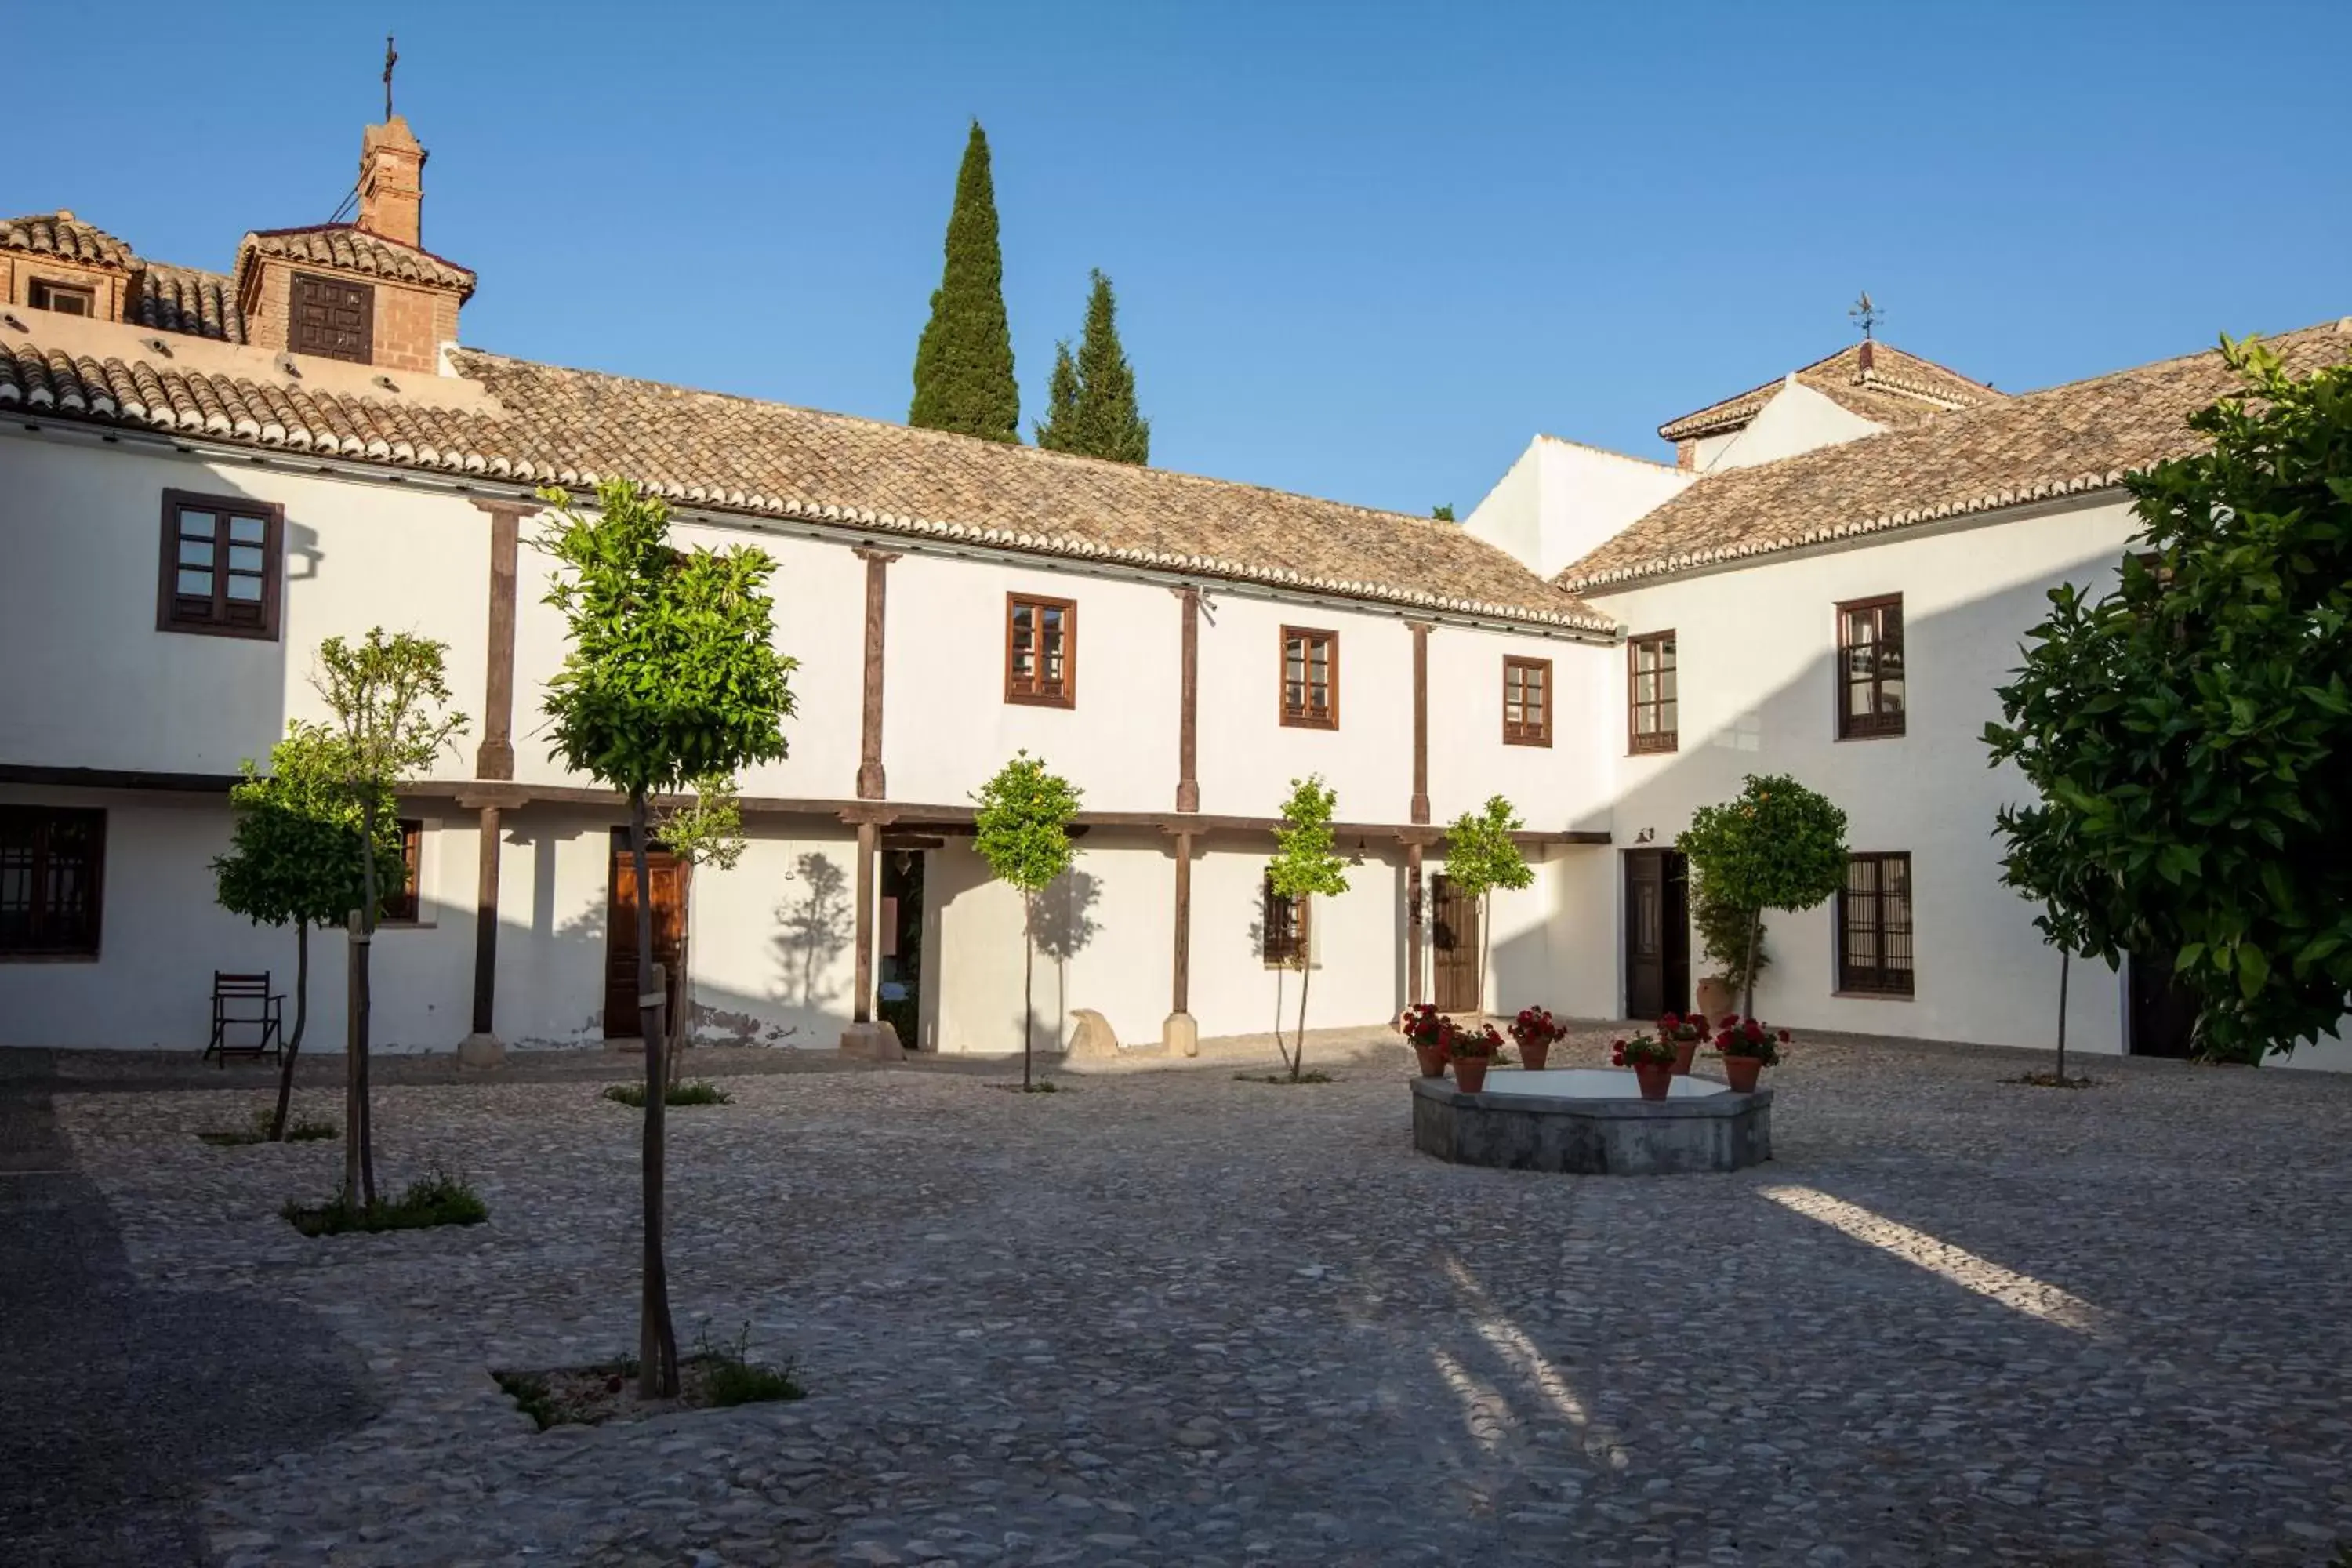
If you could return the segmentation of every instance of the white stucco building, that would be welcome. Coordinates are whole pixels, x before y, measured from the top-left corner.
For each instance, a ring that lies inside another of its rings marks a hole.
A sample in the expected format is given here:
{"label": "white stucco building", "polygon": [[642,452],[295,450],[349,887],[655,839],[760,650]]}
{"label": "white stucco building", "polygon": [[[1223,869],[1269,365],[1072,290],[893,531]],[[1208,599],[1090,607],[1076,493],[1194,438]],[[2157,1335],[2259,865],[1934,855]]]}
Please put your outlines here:
{"label": "white stucco building", "polygon": [[[690,989],[701,1036],[828,1048],[877,1009],[917,1050],[1016,1049],[1023,942],[1018,902],[970,849],[971,793],[1019,748],[1042,755],[1085,794],[1077,868],[1047,896],[1040,941],[1041,1045],[1094,1009],[1129,1043],[1262,1031],[1272,1022],[1285,943],[1303,940],[1316,966],[1311,1026],[1376,1024],[1419,996],[1471,1009],[1476,919],[1444,880],[1443,824],[1498,792],[1525,817],[1534,886],[1496,898],[1486,1005],[1600,1016],[1684,1003],[1694,973],[1668,846],[1695,805],[1734,793],[1748,770],[1794,772],[1845,805],[1874,879],[1870,936],[1905,964],[1842,962],[1862,904],[1773,920],[1762,1005],[1779,1022],[2024,1045],[2047,1043],[2055,964],[1993,874],[1992,809],[2016,787],[1982,761],[1991,689],[2050,583],[2114,572],[2129,529],[2116,476],[2189,440],[2179,418],[2221,384],[2210,355],[2012,399],[1880,344],[1852,351],[1667,426],[1679,467],[1539,438],[1464,526],[512,359],[458,346],[473,273],[421,247],[422,150],[396,120],[366,132],[356,224],[246,234],[226,276],[162,265],[71,213],[0,221],[0,1045],[196,1048],[214,970],[291,969],[292,940],[218,910],[209,864],[229,841],[228,781],[298,719],[325,717],[309,678],[319,642],[380,625],[441,638],[471,731],[402,802],[413,870],[376,948],[376,1037],[386,1049],[447,1049],[470,1034],[537,1046],[634,1036],[632,925],[614,919],[619,799],[549,761],[541,700],[564,653],[534,534],[538,489],[626,475],[669,498],[683,542],[755,543],[775,557],[778,643],[800,661],[789,757],[741,779],[751,847],[736,868],[656,878],[667,933],[690,912]],[[1295,918],[1262,885],[1273,818],[1291,780],[1316,773],[1336,787],[1352,888]],[[2116,978],[2076,985],[2075,1039],[2094,1049],[2158,1048]],[[1872,739],[1840,738],[1857,628],[1900,653],[1866,688]],[[313,943],[320,995],[340,989],[340,942]],[[2352,349],[2315,331],[2307,353]]]}

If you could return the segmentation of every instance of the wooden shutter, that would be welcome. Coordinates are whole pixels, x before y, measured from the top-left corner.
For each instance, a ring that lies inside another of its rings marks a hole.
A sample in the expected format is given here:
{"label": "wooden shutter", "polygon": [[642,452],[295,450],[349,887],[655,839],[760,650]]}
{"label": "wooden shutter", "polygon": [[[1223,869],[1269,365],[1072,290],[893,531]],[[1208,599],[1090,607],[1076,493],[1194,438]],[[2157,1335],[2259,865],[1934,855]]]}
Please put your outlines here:
{"label": "wooden shutter", "polygon": [[292,277],[289,343],[293,352],[366,363],[373,359],[373,288],[368,285],[297,271]]}

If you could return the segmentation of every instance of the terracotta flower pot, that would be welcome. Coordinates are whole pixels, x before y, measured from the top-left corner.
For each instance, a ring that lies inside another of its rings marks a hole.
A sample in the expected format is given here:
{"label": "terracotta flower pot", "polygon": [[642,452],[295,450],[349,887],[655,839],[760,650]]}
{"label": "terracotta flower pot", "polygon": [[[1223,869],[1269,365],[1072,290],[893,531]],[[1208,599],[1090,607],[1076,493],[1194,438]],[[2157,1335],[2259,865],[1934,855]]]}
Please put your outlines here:
{"label": "terracotta flower pot", "polygon": [[1672,1075],[1676,1076],[1687,1076],[1691,1070],[1699,1042],[1695,1038],[1677,1042],[1675,1058],[1672,1064]]}
{"label": "terracotta flower pot", "polygon": [[1667,1062],[1643,1061],[1635,1063],[1633,1068],[1643,1099],[1661,1100],[1668,1098],[1675,1065]]}
{"label": "terracotta flower pot", "polygon": [[1520,1049],[1525,1070],[1545,1070],[1551,1042],[1545,1040],[1522,1043]]}
{"label": "terracotta flower pot", "polygon": [[1721,1059],[1728,1086],[1734,1092],[1751,1093],[1756,1090],[1763,1062],[1759,1058],[1726,1055]]}
{"label": "terracotta flower pot", "polygon": [[1481,1092],[1490,1060],[1487,1057],[1466,1057],[1457,1058],[1453,1062],[1456,1087],[1464,1093]]}
{"label": "terracotta flower pot", "polygon": [[1711,976],[1699,980],[1696,988],[1696,1005],[1698,1013],[1712,1024],[1732,1011],[1735,1004],[1735,994],[1731,986],[1723,978]]}
{"label": "terracotta flower pot", "polygon": [[1442,1046],[1416,1044],[1413,1047],[1418,1060],[1421,1076],[1433,1079],[1444,1077],[1446,1063],[1446,1055]]}

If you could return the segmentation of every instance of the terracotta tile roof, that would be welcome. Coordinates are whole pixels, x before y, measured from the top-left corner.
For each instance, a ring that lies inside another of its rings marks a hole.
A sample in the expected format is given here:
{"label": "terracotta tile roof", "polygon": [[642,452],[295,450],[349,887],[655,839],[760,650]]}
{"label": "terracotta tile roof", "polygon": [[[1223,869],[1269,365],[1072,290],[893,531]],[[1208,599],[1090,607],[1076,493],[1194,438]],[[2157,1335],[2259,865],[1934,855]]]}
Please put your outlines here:
{"label": "terracotta tile roof", "polygon": [[251,255],[259,254],[341,268],[389,279],[458,289],[463,299],[475,291],[476,273],[421,248],[405,246],[345,223],[248,233],[240,244],[233,274],[242,279]]}
{"label": "terracotta tile roof", "polygon": [[625,475],[691,506],[974,544],[1602,633],[1615,623],[1453,524],[1163,470],[1111,463],[467,351],[453,353],[460,374],[486,386],[494,402],[474,411],[431,405],[429,385],[379,396],[332,394],[285,378],[258,359],[249,374],[218,374],[158,359],[79,355],[30,342],[0,340],[0,408],[179,431],[196,437],[537,485],[588,486],[601,476]]}
{"label": "terracotta tile roof", "polygon": [[[1886,431],[1757,466],[1709,473],[1570,566],[1555,580],[1567,590],[1588,593],[1683,569],[2118,486],[2125,473],[2198,448],[2202,440],[2184,422],[2235,383],[2217,351],[2208,351],[1957,411],[1908,428]],[[2352,359],[2352,319],[2292,332],[2272,340],[2300,371]]]}
{"label": "terracotta tile roof", "polygon": [[[1990,387],[1883,342],[1871,342],[1868,365],[1864,364],[1864,344],[1854,344],[1794,372],[1797,381],[1864,417],[1895,427],[1916,424],[1954,408],[1973,406],[2003,395]],[[1718,434],[1746,425],[1783,384],[1786,378],[1776,379],[1660,426],[1659,436],[1671,441]]]}
{"label": "terracotta tile roof", "polygon": [[0,221],[0,248],[22,250],[54,256],[89,265],[108,266],[127,269],[138,264],[129,244],[75,217],[72,212],[62,210]]}
{"label": "terracotta tile roof", "polygon": [[237,306],[231,279],[220,274],[151,262],[144,264],[135,317],[141,324],[159,330],[239,343],[247,342],[245,323]]}

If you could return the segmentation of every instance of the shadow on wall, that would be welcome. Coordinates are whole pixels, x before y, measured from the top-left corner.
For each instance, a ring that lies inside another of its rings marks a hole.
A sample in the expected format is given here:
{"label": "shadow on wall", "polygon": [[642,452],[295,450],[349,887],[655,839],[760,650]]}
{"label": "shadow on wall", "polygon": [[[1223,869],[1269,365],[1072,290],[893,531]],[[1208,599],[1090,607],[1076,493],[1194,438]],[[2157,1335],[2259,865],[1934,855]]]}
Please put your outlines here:
{"label": "shadow on wall", "polygon": [[836,994],[845,994],[846,988],[825,984],[824,977],[833,970],[834,962],[854,941],[854,913],[846,872],[827,855],[812,851],[797,858],[792,879],[798,888],[777,905],[775,915],[782,931],[773,940],[780,974],[773,999],[811,1011],[823,1011]]}
{"label": "shadow on wall", "polygon": [[[1055,998],[1050,1020],[1041,1014],[1031,1044],[1038,1050],[1059,1050],[1068,1033],[1068,965],[1101,929],[1092,911],[1101,900],[1101,879],[1084,870],[1074,868],[1042,891],[1032,909],[1030,931],[1039,957],[1054,964]],[[1017,1039],[1021,1031],[1017,1018],[1009,1032]]]}

